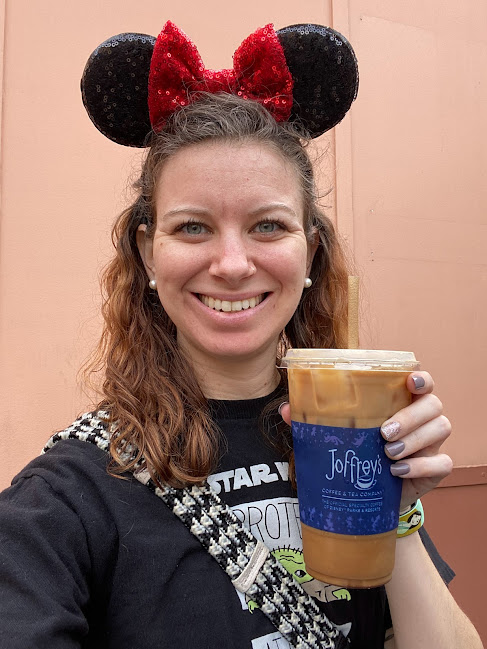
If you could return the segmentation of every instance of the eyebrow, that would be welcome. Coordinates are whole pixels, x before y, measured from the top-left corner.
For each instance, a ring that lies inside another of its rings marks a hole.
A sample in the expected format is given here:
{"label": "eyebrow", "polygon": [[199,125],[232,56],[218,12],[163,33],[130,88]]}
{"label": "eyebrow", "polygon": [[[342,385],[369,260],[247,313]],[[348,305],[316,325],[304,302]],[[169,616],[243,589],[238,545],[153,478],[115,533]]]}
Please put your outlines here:
{"label": "eyebrow", "polygon": [[205,216],[209,214],[209,211],[205,209],[191,206],[183,206],[170,210],[162,215],[162,218],[166,218],[171,217],[178,216],[181,214],[193,214],[199,216]]}
{"label": "eyebrow", "polygon": [[[254,217],[276,210],[283,210],[287,212],[293,217],[297,217],[296,211],[284,203],[279,202],[269,203],[249,212],[249,216]],[[168,211],[163,214],[161,218],[167,218],[176,217],[182,214],[192,214],[196,216],[208,216],[211,212],[206,209],[193,206],[183,206]]]}
{"label": "eyebrow", "polygon": [[284,203],[279,202],[275,202],[263,206],[258,208],[254,210],[249,213],[250,216],[259,216],[259,215],[270,211],[279,210],[283,210],[287,212],[291,215],[295,217],[297,216],[295,211],[288,205]]}

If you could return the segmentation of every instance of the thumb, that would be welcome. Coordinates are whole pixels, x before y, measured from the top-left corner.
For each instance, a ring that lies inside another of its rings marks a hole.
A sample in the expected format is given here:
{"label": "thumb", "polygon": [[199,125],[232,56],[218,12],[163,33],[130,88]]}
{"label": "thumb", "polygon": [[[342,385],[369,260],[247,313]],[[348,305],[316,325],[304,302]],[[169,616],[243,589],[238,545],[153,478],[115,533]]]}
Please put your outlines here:
{"label": "thumb", "polygon": [[289,425],[291,425],[291,415],[289,402],[284,402],[279,406],[278,410],[282,417],[285,422]]}

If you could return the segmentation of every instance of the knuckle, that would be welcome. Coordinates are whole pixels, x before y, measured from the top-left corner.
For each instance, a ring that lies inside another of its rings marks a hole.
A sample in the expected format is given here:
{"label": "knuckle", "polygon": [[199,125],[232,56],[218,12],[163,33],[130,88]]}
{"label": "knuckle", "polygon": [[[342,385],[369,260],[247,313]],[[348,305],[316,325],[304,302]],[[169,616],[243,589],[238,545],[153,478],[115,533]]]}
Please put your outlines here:
{"label": "knuckle", "polygon": [[444,476],[445,477],[452,473],[453,467],[453,462],[451,457],[445,454],[444,454],[440,456],[441,460],[441,464]]}
{"label": "knuckle", "polygon": [[452,431],[452,426],[450,421],[446,416],[442,415],[438,418],[439,420],[439,428],[441,435],[441,439],[445,440],[449,437]]}
{"label": "knuckle", "polygon": [[441,401],[437,396],[433,394],[429,394],[428,397],[429,405],[435,415],[436,416],[442,415],[441,414],[443,410],[443,405]]}

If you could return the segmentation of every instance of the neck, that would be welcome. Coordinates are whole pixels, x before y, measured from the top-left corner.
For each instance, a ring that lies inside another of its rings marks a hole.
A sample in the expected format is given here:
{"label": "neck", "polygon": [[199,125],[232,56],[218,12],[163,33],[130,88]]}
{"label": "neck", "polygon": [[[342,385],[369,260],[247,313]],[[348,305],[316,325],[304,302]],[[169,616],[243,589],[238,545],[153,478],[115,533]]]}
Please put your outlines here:
{"label": "neck", "polygon": [[209,399],[232,400],[241,400],[262,397],[271,393],[278,385],[280,381],[280,376],[275,363],[275,350],[271,358],[268,354],[262,354],[250,359],[218,359],[196,358],[192,354],[192,363],[196,376],[205,396]]}

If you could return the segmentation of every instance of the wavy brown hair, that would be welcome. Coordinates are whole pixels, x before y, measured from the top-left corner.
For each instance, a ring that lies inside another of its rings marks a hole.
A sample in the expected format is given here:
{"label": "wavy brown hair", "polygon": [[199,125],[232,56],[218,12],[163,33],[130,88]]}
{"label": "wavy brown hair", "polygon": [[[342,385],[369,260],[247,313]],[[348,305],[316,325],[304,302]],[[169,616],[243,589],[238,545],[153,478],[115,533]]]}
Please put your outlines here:
{"label": "wavy brown hair", "polygon": [[[201,482],[217,467],[219,448],[219,433],[211,417],[207,401],[192,369],[190,360],[183,356],[177,345],[175,327],[163,309],[155,291],[149,289],[147,275],[136,244],[136,232],[141,224],[147,225],[146,236],[152,238],[155,226],[155,191],[162,168],[173,155],[185,147],[208,141],[246,141],[262,143],[272,148],[293,165],[301,181],[304,210],[305,232],[311,242],[319,234],[319,242],[310,273],[314,285],[305,291],[296,311],[282,333],[277,351],[277,362],[289,347],[342,347],[345,343],[347,320],[347,271],[345,259],[331,222],[318,207],[312,165],[306,149],[307,138],[296,126],[277,123],[266,110],[257,103],[226,94],[200,96],[198,100],[174,114],[162,132],[152,135],[142,172],[135,186],[138,198],[118,217],[111,236],[117,252],[102,277],[104,326],[100,342],[86,369],[88,373],[103,371],[102,399],[97,407],[108,412],[116,431],[111,440],[112,473],[118,474],[131,469],[143,458],[155,482],[181,486]],[[287,426],[275,426],[269,436],[291,462],[292,450]],[[282,387],[286,390],[285,377],[282,373]],[[277,405],[271,403],[268,412]]]}

